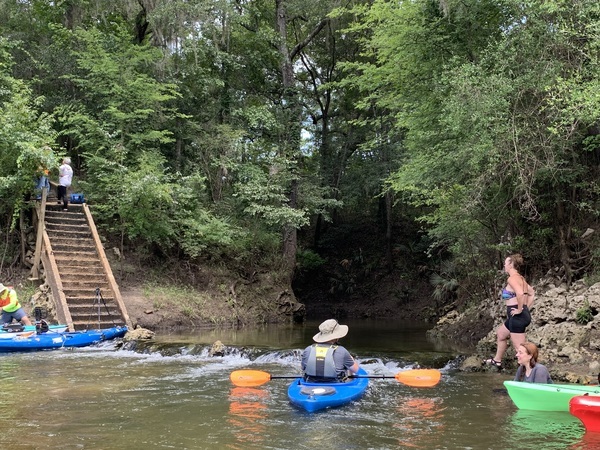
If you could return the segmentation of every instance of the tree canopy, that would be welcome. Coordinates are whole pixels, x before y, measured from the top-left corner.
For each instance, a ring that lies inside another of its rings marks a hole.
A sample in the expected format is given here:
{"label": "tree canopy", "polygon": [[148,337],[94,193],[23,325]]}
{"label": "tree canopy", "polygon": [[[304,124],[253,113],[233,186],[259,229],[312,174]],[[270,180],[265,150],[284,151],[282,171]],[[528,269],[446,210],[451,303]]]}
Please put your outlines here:
{"label": "tree canopy", "polygon": [[599,88],[600,6],[594,1],[439,0],[322,2],[289,0],[242,2],[188,0],[94,1],[0,0],[0,161],[4,170],[0,179],[1,213],[8,233],[33,186],[32,179],[41,166],[56,170],[60,156],[71,156],[76,170],[75,182],[94,207],[100,225],[127,245],[166,257],[225,259],[244,264],[268,261],[293,276],[308,249],[319,252],[324,232],[332,226],[368,220],[380,224],[386,240],[386,266],[395,269],[395,248],[410,248],[408,261],[424,263],[438,276],[461,280],[460,286],[484,286],[507,253],[520,251],[539,275],[558,265],[567,282],[598,272],[595,229],[598,225]]}

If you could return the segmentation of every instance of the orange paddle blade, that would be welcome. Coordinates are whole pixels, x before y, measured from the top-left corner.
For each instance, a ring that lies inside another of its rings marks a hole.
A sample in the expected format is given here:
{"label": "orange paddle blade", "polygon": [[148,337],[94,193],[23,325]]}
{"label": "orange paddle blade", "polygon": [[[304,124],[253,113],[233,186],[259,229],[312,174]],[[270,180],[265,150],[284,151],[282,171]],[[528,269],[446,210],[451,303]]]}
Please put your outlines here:
{"label": "orange paddle blade", "polygon": [[255,370],[238,370],[230,373],[230,379],[234,385],[242,387],[248,387],[259,386],[271,380],[271,375],[267,372]]}
{"label": "orange paddle blade", "polygon": [[34,332],[36,331],[29,331],[31,332],[26,332],[20,333],[15,337],[19,339],[20,339],[29,337],[36,333]]}
{"label": "orange paddle blade", "polygon": [[436,369],[416,369],[399,372],[395,376],[396,380],[409,386],[418,387],[429,387],[437,385],[441,378],[441,372]]}

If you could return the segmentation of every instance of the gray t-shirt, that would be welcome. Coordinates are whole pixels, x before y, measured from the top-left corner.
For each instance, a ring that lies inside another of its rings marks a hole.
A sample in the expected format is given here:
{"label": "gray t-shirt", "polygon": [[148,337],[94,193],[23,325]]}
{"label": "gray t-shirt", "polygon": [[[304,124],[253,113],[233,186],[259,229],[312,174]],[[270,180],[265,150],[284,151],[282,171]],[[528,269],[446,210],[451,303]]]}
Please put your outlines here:
{"label": "gray t-shirt", "polygon": [[[524,366],[520,365],[515,376],[514,381],[523,381],[527,382],[536,383],[541,383],[552,384],[553,382],[549,373],[549,372],[545,366],[541,364],[537,364],[533,367],[529,377],[523,374]],[[522,380],[521,379],[522,374],[524,376]]]}

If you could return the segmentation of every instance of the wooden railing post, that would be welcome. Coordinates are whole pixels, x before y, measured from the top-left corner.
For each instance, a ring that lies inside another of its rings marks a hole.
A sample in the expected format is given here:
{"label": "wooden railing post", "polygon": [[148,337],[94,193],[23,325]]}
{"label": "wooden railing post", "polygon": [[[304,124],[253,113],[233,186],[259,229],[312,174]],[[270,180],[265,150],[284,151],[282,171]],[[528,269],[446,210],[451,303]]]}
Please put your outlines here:
{"label": "wooden railing post", "polygon": [[39,280],[39,268],[40,264],[43,240],[43,234],[45,223],[45,216],[47,193],[47,188],[43,186],[42,191],[41,205],[36,202],[36,207],[38,222],[36,238],[36,243],[33,266],[32,265],[30,280]]}

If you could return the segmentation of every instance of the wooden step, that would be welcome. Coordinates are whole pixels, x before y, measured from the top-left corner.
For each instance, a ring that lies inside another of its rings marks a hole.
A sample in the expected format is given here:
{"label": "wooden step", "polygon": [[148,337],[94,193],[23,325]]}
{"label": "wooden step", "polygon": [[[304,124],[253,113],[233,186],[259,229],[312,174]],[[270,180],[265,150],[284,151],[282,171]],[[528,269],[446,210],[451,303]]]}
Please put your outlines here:
{"label": "wooden step", "polygon": [[92,235],[91,231],[87,225],[84,228],[83,226],[75,228],[76,227],[68,227],[68,229],[63,228],[58,225],[50,225],[46,224],[46,230],[48,234],[51,239],[56,238],[87,238],[92,239]]}
{"label": "wooden step", "polygon": [[73,271],[84,270],[87,268],[95,269],[99,267],[102,268],[102,264],[98,258],[88,258],[90,257],[81,258],[73,256],[72,258],[66,259],[56,260],[56,264],[61,264],[61,267],[69,268],[69,271]]}
{"label": "wooden step", "polygon": [[62,241],[88,241],[94,243],[92,235],[89,228],[79,230],[60,230],[52,231],[47,229],[46,231],[52,243]]}
{"label": "wooden step", "polygon": [[74,214],[65,212],[62,216],[50,216],[45,218],[46,225],[55,226],[67,227],[71,226],[88,226],[85,216],[81,213]]}
{"label": "wooden step", "polygon": [[[97,299],[95,295],[95,291],[93,291],[91,295],[67,296],[67,301],[72,305],[93,305],[98,303]],[[103,299],[106,304],[114,303],[114,298],[111,293],[103,292],[100,301],[101,305]],[[91,291],[85,291],[89,293]]]}
{"label": "wooden step", "polygon": [[89,227],[84,215],[80,215],[79,217],[72,217],[68,219],[64,219],[61,217],[50,217],[45,220],[45,224],[47,228],[53,230],[63,228],[67,229],[77,227]]}
{"label": "wooden step", "polygon": [[88,281],[80,280],[72,281],[62,278],[63,291],[70,291],[74,290],[78,291],[93,292],[96,296],[96,290],[100,288],[101,296],[104,297],[106,293],[110,293],[110,287],[108,281],[105,279],[99,282],[94,280]]}
{"label": "wooden step", "polygon": [[58,225],[46,224],[46,230],[50,238],[70,237],[76,234],[89,233],[82,237],[87,237],[91,236],[91,231],[87,225]]}
{"label": "wooden step", "polygon": [[[90,298],[95,299],[95,290],[97,286],[91,285],[89,287],[81,286],[72,286],[68,285],[63,287],[64,293],[67,298],[73,300],[78,298],[83,299],[88,299]],[[105,301],[108,299],[113,299],[112,294],[108,289],[101,289],[101,294]]]}
{"label": "wooden step", "polygon": [[65,230],[47,231],[48,235],[52,242],[91,242],[93,245],[95,242],[87,227],[80,230]]}
{"label": "wooden step", "polygon": [[74,261],[72,262],[64,262],[59,265],[60,273],[66,276],[78,275],[85,274],[91,274],[104,275],[104,270],[99,261],[88,261],[80,262]]}
{"label": "wooden step", "polygon": [[45,218],[45,224],[54,228],[62,226],[66,227],[71,226],[88,226],[88,224],[85,215],[80,213],[78,214],[74,214],[68,217],[60,216],[50,216]]}
{"label": "wooden step", "polygon": [[[78,318],[78,319],[82,319],[89,320],[89,317],[96,318],[98,317],[98,311],[97,307],[89,307],[77,306],[69,305],[69,310],[74,321]],[[108,310],[103,304],[100,310],[100,317],[111,316],[115,318],[115,319],[120,318],[120,311],[116,307],[110,308],[109,306]]]}
{"label": "wooden step", "polygon": [[57,263],[59,268],[60,273],[70,277],[74,275],[91,274],[105,276],[103,267],[101,266],[99,262],[87,261],[82,262],[70,262]]}
{"label": "wooden step", "polygon": [[114,320],[110,320],[102,319],[99,324],[97,318],[95,321],[91,321],[83,320],[75,321],[73,322],[75,330],[85,330],[102,329],[111,328],[115,326],[123,326],[126,324],[120,319]]}
{"label": "wooden step", "polygon": [[79,251],[74,254],[70,252],[66,252],[62,250],[55,251],[53,247],[54,259],[56,259],[56,262],[71,261],[75,259],[78,261],[98,261],[98,254],[94,251],[95,252],[85,251]]}
{"label": "wooden step", "polygon": [[55,255],[59,252],[74,253],[78,254],[93,255],[97,254],[95,246],[88,243],[76,242],[52,242],[52,248]]}
{"label": "wooden step", "polygon": [[[64,271],[60,273],[63,284],[68,283],[75,283],[73,284],[85,283],[86,285],[93,284],[97,284],[103,290],[108,289],[108,281],[104,273],[95,273],[93,272],[83,273],[79,271],[75,271],[71,272]],[[105,285],[103,287],[99,285]]]}
{"label": "wooden step", "polygon": [[[46,213],[51,212],[62,213],[64,207],[62,201],[58,204],[55,196],[51,202],[47,202],[46,207]],[[73,203],[69,202],[68,208],[73,211],[83,210],[83,205],[81,204]]]}

